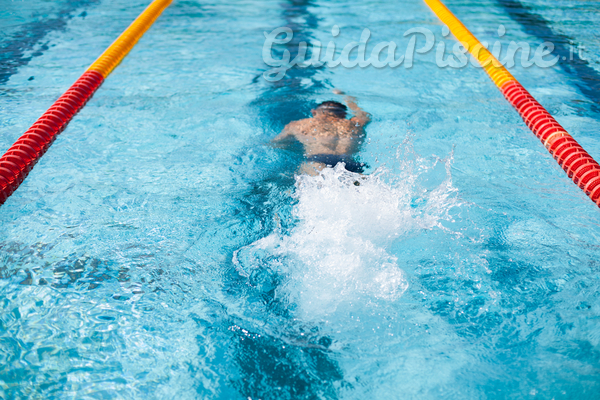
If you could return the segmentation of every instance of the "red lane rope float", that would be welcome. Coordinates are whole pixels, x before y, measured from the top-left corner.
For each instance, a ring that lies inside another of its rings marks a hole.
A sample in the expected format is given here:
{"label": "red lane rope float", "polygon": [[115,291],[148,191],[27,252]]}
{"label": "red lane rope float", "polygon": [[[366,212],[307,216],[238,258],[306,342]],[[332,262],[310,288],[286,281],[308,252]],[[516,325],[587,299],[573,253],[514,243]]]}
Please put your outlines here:
{"label": "red lane rope float", "polygon": [[0,159],[0,206],[17,189],[40,158],[46,151],[59,133],[63,131],[74,116],[87,102],[109,74],[121,61],[169,4],[173,0],[154,0],[140,15],[61,97],[16,141]]}
{"label": "red lane rope float", "polygon": [[441,21],[446,24],[455,37],[463,44],[478,61],[505,97],[519,113],[523,120],[531,131],[536,135],[558,163],[578,187],[582,189],[595,204],[600,208],[600,166],[552,116],[549,112],[534,99],[531,95],[488,50],[484,48],[474,35],[460,22],[440,0],[424,0]]}
{"label": "red lane rope float", "polygon": [[77,112],[81,109],[104,80],[100,73],[93,71],[88,71],[83,74],[22,136],[18,139],[0,159],[0,205],[4,202],[17,188],[25,178],[31,169],[52,143],[58,134],[62,131]]}

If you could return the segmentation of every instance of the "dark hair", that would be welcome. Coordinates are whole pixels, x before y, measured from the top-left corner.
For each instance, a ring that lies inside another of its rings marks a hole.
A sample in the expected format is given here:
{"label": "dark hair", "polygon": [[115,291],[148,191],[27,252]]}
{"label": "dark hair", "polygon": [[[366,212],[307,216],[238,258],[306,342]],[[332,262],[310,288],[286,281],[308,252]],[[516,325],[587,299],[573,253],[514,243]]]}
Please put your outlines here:
{"label": "dark hair", "polygon": [[326,101],[319,104],[315,109],[321,111],[333,114],[340,118],[346,118],[347,108],[345,105],[335,101]]}

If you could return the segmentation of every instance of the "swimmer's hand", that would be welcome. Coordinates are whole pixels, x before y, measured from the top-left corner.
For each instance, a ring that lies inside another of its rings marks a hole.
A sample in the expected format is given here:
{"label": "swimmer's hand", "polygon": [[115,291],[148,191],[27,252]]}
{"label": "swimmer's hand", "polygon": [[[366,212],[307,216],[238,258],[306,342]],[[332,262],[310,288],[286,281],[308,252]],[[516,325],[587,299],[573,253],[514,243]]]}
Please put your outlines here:
{"label": "swimmer's hand", "polygon": [[339,95],[343,95],[345,94],[342,90],[334,88],[332,91],[334,94]]}

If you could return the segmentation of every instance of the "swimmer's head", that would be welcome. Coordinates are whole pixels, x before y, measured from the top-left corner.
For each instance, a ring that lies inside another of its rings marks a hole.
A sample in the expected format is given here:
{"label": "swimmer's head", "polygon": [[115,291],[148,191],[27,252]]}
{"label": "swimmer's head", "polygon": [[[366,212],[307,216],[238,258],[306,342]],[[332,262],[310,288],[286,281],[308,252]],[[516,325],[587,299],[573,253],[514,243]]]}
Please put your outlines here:
{"label": "swimmer's head", "polygon": [[313,116],[322,115],[330,115],[342,119],[346,119],[347,108],[345,105],[335,101],[325,101],[317,106],[312,112]]}

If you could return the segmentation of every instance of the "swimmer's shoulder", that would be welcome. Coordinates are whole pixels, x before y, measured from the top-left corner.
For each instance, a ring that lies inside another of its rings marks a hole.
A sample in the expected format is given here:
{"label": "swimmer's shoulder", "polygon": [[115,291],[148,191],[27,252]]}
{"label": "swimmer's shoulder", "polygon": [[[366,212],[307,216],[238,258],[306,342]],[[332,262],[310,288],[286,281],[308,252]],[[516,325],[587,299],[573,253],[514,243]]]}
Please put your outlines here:
{"label": "swimmer's shoulder", "polygon": [[310,128],[314,127],[314,122],[312,118],[307,118],[305,119],[289,122],[284,129],[292,134],[296,134],[305,135],[310,129]]}
{"label": "swimmer's shoulder", "polygon": [[353,118],[347,119],[339,122],[340,126],[339,132],[345,136],[349,135],[352,136],[360,135],[364,134],[364,127],[365,123],[363,121]]}
{"label": "swimmer's shoulder", "polygon": [[297,139],[299,135],[303,135],[303,130],[305,130],[303,120],[299,120],[297,121],[293,121],[288,123],[283,129],[281,133],[272,140],[272,141],[276,142],[290,139],[295,137]]}

